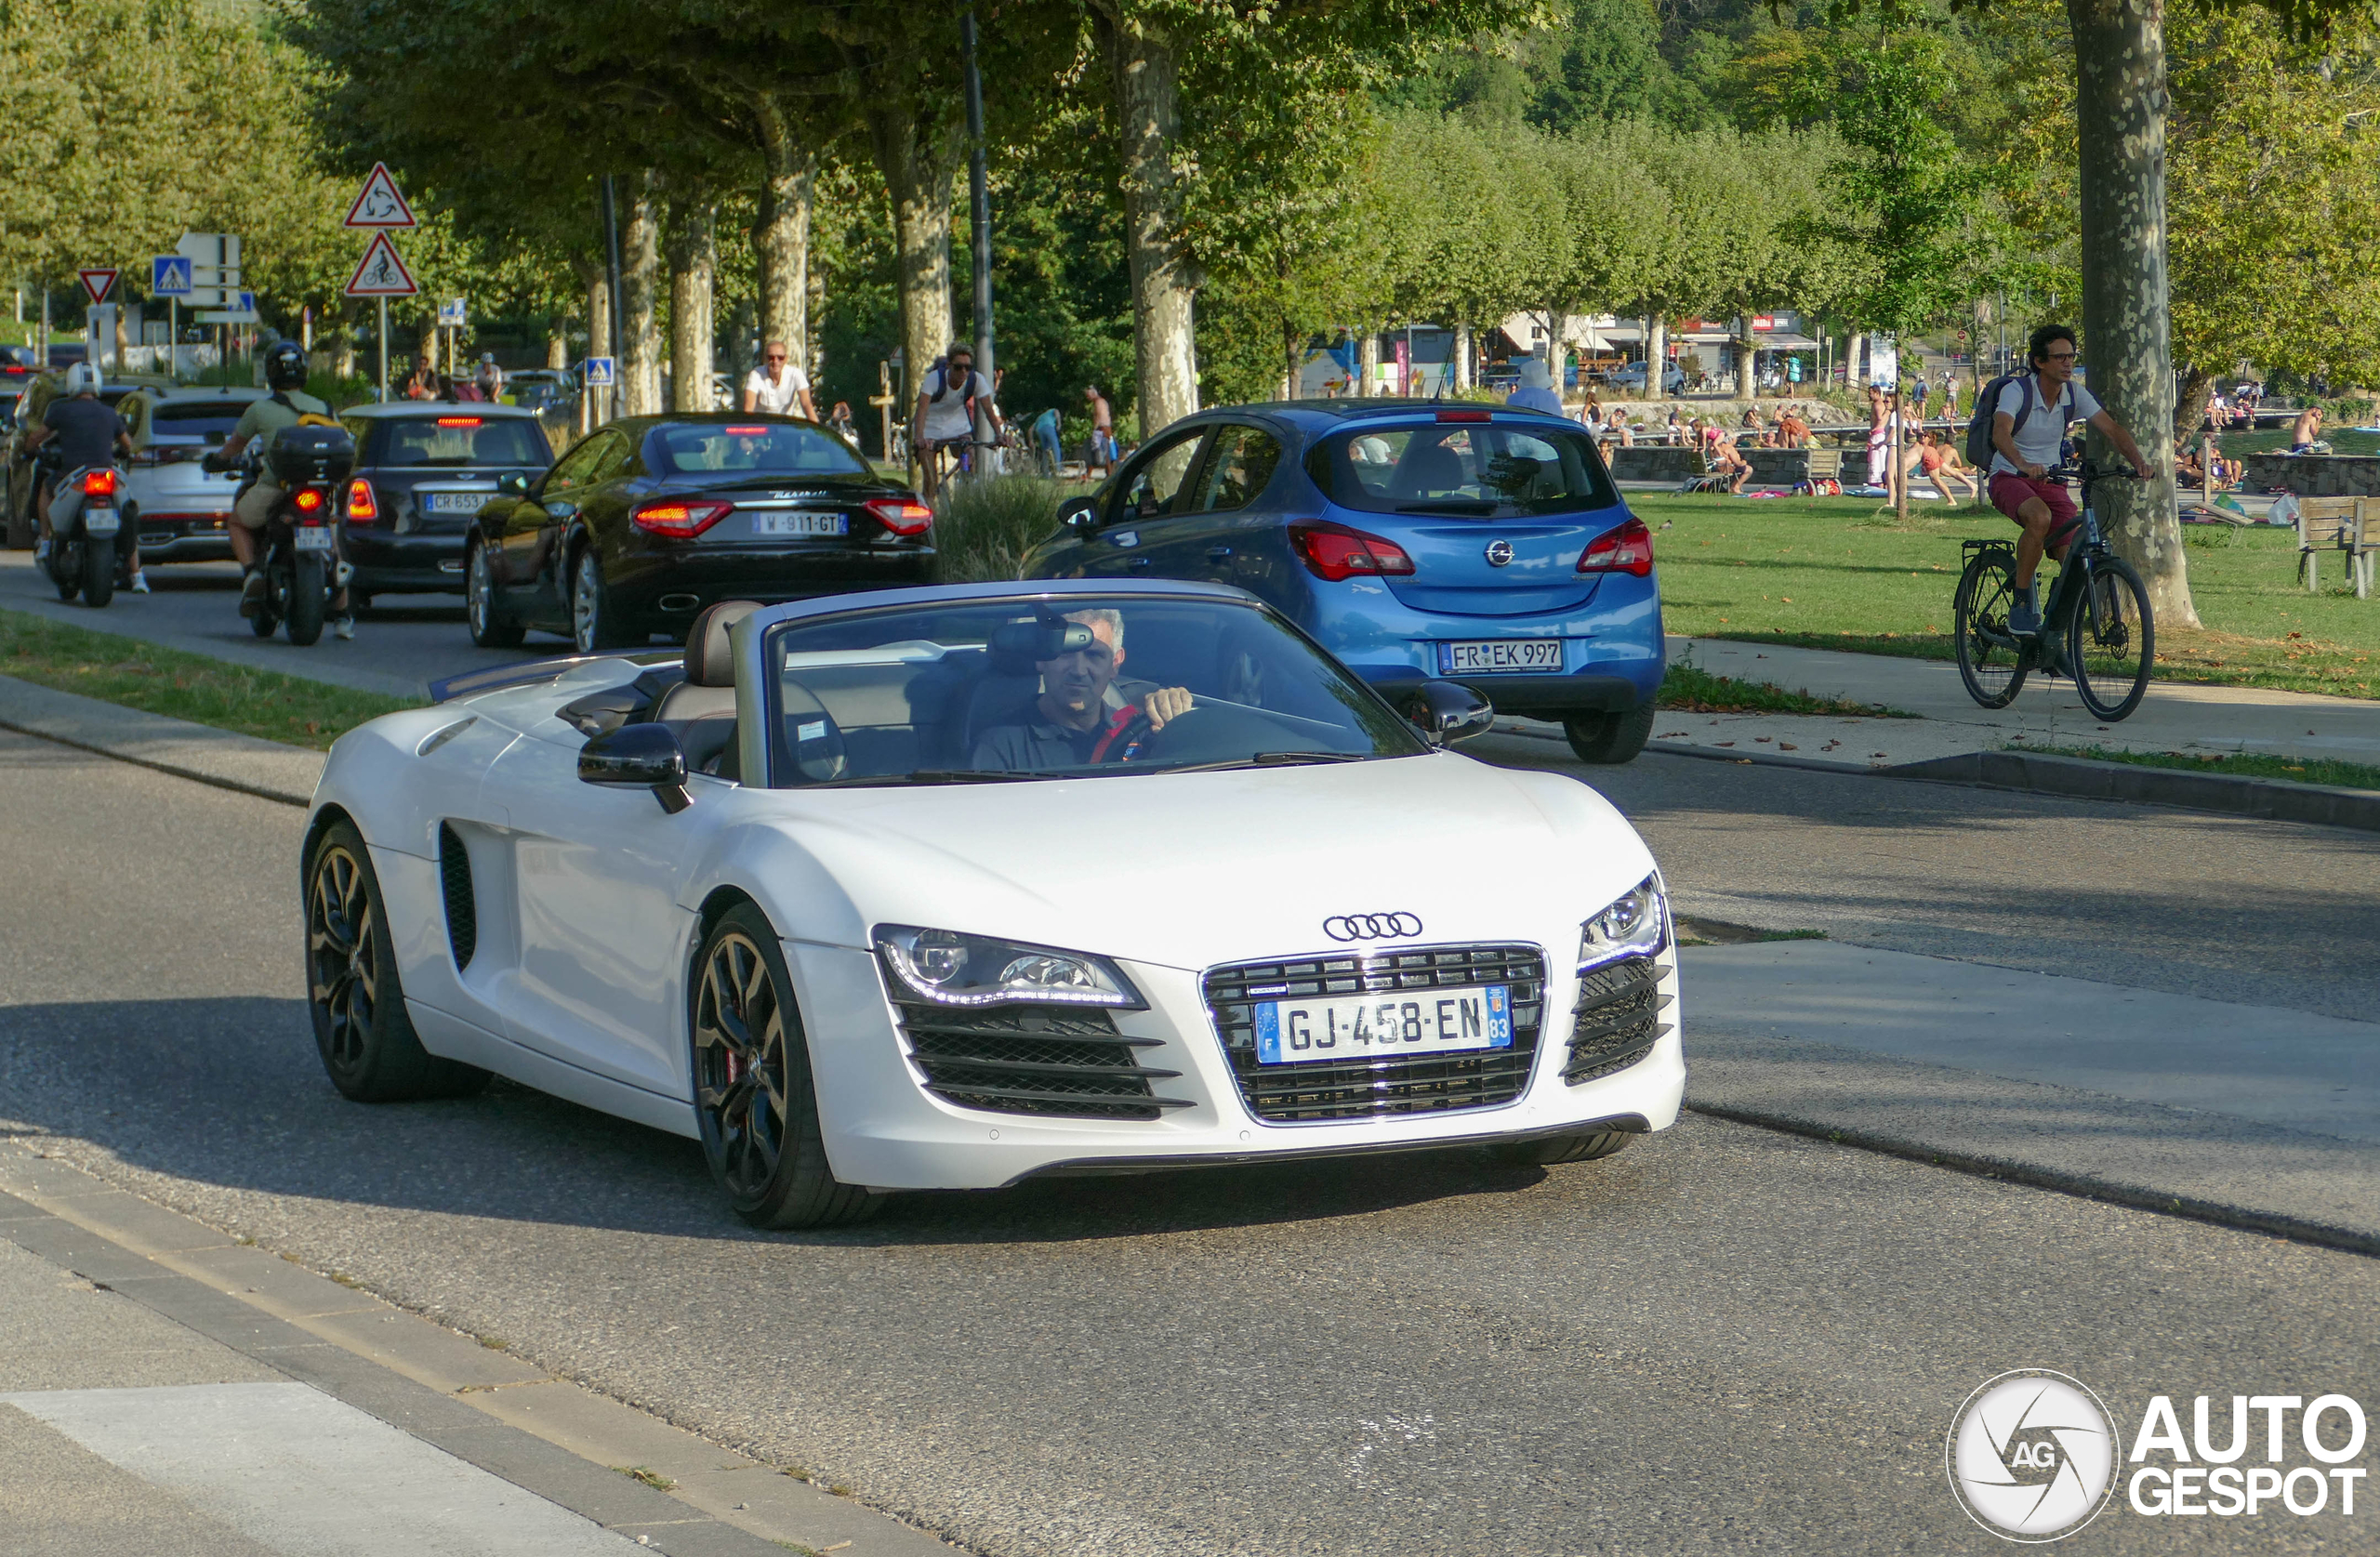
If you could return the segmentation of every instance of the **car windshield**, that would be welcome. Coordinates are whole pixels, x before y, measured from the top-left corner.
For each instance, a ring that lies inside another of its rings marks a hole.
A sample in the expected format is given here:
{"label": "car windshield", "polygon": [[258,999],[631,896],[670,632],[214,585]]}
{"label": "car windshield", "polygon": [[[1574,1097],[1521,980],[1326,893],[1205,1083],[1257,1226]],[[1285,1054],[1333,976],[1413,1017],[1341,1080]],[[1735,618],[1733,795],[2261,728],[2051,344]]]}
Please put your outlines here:
{"label": "car windshield", "polygon": [[526,417],[494,417],[451,414],[391,419],[385,425],[379,447],[370,462],[380,468],[443,468],[509,467],[540,469],[552,463],[552,451],[547,436],[537,422]]}
{"label": "car windshield", "polygon": [[648,463],[661,475],[730,473],[803,475],[868,475],[869,468],[840,442],[807,426],[782,422],[668,424],[655,429],[648,440]]}
{"label": "car windshield", "polygon": [[1417,426],[1360,427],[1323,439],[1308,454],[1308,473],[1336,505],[1362,511],[1439,515],[1489,520],[1570,512],[1613,506],[1618,499],[1592,438],[1586,432],[1550,426],[1432,422]]}
{"label": "car windshield", "polygon": [[942,601],[788,622],[772,632],[765,653],[775,703],[772,772],[778,785],[954,784],[1345,761],[1409,756],[1430,749],[1376,694],[1267,610],[1251,602],[1144,596],[1017,596],[993,600]]}
{"label": "car windshield", "polygon": [[219,443],[234,430],[248,403],[241,401],[171,401],[155,403],[151,412],[151,432],[155,438],[201,439],[210,444]]}

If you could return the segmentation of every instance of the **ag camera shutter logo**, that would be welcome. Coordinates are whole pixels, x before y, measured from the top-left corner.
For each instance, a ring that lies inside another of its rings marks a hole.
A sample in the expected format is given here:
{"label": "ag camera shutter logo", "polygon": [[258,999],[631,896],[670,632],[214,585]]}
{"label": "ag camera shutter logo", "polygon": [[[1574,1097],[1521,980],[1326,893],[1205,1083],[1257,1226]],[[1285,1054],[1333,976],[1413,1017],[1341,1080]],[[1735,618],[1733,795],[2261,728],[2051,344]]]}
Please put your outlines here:
{"label": "ag camera shutter logo", "polygon": [[1946,1446],[1946,1467],[1952,1488],[1964,1511],[1989,1532],[2011,1541],[2036,1545],[2062,1539],[2088,1524],[2109,1502],[2122,1449],[2107,1410],[2088,1388],[2069,1376],[2044,1369],[2019,1369],[1995,1377],[1972,1392],[1954,1418]]}

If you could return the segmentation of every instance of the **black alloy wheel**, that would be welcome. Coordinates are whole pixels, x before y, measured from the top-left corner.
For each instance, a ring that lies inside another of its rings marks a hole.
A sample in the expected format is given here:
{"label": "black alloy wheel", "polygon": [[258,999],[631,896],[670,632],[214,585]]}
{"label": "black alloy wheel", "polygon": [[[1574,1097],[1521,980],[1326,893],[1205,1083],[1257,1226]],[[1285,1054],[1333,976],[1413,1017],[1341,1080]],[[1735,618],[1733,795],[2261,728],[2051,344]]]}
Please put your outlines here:
{"label": "black alloy wheel", "polygon": [[862,1221],[879,1210],[885,1196],[837,1181],[827,1165],[806,1041],[778,937],[756,906],[746,902],[724,912],[706,937],[698,956],[690,1024],[695,1101],[706,1157],[738,1215],[754,1226],[771,1229],[813,1228]]}
{"label": "black alloy wheel", "polygon": [[582,545],[574,561],[571,575],[570,604],[572,637],[580,653],[593,653],[623,648],[642,640],[618,629],[615,611],[591,539]]}
{"label": "black alloy wheel", "polygon": [[486,1086],[487,1071],[431,1055],[421,1045],[407,1012],[382,898],[362,836],[347,822],[332,824],[315,843],[305,876],[306,955],[310,1009],[322,1062],[334,1085],[350,1101],[375,1102],[468,1096]]}

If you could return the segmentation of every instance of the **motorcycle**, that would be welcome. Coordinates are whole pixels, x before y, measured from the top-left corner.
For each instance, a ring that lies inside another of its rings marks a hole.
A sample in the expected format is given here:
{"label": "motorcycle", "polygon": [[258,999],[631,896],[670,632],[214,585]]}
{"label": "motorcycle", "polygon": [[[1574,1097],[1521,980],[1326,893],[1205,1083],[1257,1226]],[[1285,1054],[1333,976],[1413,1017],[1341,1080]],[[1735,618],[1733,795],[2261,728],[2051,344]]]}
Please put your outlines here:
{"label": "motorcycle", "polygon": [[333,493],[351,473],[355,451],[351,437],[341,427],[301,426],[282,429],[261,464],[253,445],[242,461],[248,477],[240,493],[266,474],[282,491],[260,534],[266,591],[250,624],[258,638],[269,637],[284,626],[290,644],[308,647],[320,640],[332,600],[351,577],[351,566],[340,557]]}
{"label": "motorcycle", "polygon": [[112,466],[90,467],[55,477],[52,490],[56,495],[79,495],[69,517],[61,521],[52,513],[52,545],[44,564],[63,600],[73,600],[79,592],[88,607],[102,608],[110,603],[118,579],[118,537],[123,522],[117,505],[123,474]]}

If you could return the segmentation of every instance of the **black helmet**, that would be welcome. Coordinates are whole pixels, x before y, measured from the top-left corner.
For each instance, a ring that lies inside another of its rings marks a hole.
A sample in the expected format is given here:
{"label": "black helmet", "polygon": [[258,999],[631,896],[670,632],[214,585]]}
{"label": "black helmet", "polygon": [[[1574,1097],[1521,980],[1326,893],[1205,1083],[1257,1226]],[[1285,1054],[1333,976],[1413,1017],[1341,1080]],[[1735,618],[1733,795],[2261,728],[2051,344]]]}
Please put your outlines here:
{"label": "black helmet", "polygon": [[296,341],[284,339],[270,347],[264,355],[264,370],[267,386],[275,390],[303,389],[308,380],[309,367],[307,354]]}

